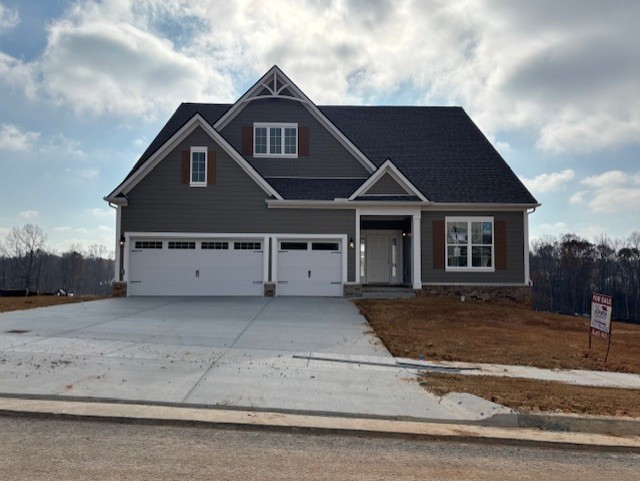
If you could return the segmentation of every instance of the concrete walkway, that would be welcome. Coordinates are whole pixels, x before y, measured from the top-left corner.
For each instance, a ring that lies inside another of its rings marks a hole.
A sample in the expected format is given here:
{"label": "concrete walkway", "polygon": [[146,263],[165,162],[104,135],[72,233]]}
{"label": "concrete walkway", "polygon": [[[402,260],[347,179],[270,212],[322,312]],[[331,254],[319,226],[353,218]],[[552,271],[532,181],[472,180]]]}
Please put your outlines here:
{"label": "concrete walkway", "polygon": [[573,385],[629,389],[640,389],[640,374],[599,371],[556,369],[544,369],[535,367],[494,364],[436,361],[418,361],[407,358],[396,358],[396,362],[403,364],[414,366],[419,370],[445,369],[458,370],[460,374],[471,375],[506,377],[560,382]]}

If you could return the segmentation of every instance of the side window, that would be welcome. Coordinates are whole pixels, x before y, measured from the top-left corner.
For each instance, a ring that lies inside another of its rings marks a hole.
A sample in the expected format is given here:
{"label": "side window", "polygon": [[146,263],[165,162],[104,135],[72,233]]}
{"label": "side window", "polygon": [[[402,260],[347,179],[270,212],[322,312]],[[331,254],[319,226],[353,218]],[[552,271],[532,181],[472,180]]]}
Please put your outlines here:
{"label": "side window", "polygon": [[495,269],[494,260],[494,222],[492,218],[471,217],[467,218],[455,217],[446,217],[446,270],[491,270]]}
{"label": "side window", "polygon": [[198,187],[207,185],[207,147],[191,147],[190,156],[190,186],[194,186]]}

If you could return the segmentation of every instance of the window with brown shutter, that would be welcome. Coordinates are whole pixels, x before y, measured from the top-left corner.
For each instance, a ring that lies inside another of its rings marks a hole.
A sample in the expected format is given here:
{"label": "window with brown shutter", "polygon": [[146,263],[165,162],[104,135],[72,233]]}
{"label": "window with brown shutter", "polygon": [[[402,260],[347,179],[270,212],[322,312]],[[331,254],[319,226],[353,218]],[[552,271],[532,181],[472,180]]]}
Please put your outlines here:
{"label": "window with brown shutter", "polygon": [[181,172],[182,176],[182,184],[190,184],[190,151],[182,151],[182,168]]}
{"label": "window with brown shutter", "polygon": [[309,126],[299,126],[298,129],[298,152],[299,156],[309,156]]}
{"label": "window with brown shutter", "polygon": [[207,163],[208,161],[207,172],[207,181],[208,185],[214,185],[216,181],[216,172],[217,168],[216,153],[214,150],[208,149],[208,156]]}
{"label": "window with brown shutter", "polygon": [[433,270],[444,270],[445,266],[445,220],[433,220],[433,237],[432,241],[433,247]]}
{"label": "window with brown shutter", "polygon": [[253,155],[253,125],[246,125],[248,126],[243,126],[242,131],[242,154],[245,155],[249,155],[249,156]]}
{"label": "window with brown shutter", "polygon": [[502,220],[497,220],[495,223],[494,241],[495,255],[495,266],[496,270],[507,270],[507,242],[506,221]]}

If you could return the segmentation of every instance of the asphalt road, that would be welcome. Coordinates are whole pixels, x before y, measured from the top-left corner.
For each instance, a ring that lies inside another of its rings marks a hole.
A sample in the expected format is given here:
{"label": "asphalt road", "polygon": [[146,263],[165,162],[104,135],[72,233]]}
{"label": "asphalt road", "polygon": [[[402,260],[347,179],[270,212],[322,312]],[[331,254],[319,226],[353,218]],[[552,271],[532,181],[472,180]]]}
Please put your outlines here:
{"label": "asphalt road", "polygon": [[146,480],[193,479],[238,480],[357,480],[485,480],[623,480],[636,481],[640,472],[640,454],[585,451],[446,442],[433,442],[345,436],[276,433],[264,431],[236,431],[199,427],[179,427],[121,424],[116,423],[0,417],[0,477],[3,481],[22,480],[104,480],[125,479]]}

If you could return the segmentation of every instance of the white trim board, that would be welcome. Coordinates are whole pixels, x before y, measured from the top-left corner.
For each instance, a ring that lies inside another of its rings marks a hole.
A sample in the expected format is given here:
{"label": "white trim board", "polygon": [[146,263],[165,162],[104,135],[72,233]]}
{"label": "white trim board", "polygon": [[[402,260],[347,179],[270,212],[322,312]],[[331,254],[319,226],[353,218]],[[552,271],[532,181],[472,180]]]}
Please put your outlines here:
{"label": "white trim board", "polygon": [[106,201],[116,202],[115,197],[121,193],[126,194],[136,185],[158,164],[174,149],[192,133],[197,127],[201,127],[245,172],[257,184],[268,194],[280,200],[284,199],[223,137],[197,112],[187,123],[145,161],[135,172],[115,189],[109,196],[105,197]]}
{"label": "white trim board", "polygon": [[389,158],[378,168],[379,169],[368,178],[349,198],[349,200],[355,200],[358,196],[365,195],[367,191],[375,185],[385,174],[389,174],[407,193],[409,195],[414,195],[421,199],[422,202],[428,203],[430,202],[399,170]]}

